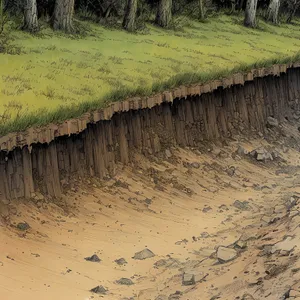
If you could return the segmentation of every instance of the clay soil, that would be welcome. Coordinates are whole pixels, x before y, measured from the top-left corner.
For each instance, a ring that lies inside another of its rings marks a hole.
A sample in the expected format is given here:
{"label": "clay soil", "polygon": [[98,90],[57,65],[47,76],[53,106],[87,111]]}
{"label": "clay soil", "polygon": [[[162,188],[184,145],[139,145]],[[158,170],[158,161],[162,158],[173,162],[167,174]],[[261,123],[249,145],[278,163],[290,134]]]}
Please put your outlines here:
{"label": "clay soil", "polygon": [[[1,219],[0,238],[0,300],[58,299],[71,300],[106,299],[143,299],[147,300],[186,299],[195,300],[218,299],[295,299],[300,293],[300,213],[300,156],[297,141],[299,135],[297,127],[282,123],[280,127],[280,139],[271,129],[267,137],[261,134],[246,139],[241,136],[226,142],[206,145],[203,149],[177,148],[168,149],[160,158],[135,154],[134,162],[125,167],[119,164],[116,177],[101,181],[87,178],[77,178],[68,183],[69,188],[60,201],[50,201],[39,195],[32,201],[7,201],[0,204]],[[281,156],[273,161],[257,161],[249,155],[236,155],[239,146],[248,151],[261,147],[277,149]],[[134,254],[146,248],[151,250],[156,256],[141,260],[133,259]],[[219,255],[220,245],[235,255],[230,259],[221,260]],[[90,290],[99,285],[106,290],[105,294],[93,294]],[[115,282],[122,278],[131,279],[132,285],[122,285]],[[94,254],[100,258],[101,262],[92,262],[84,259]],[[114,261],[123,257],[127,263],[121,266]],[[26,222],[30,227],[19,225]]]}

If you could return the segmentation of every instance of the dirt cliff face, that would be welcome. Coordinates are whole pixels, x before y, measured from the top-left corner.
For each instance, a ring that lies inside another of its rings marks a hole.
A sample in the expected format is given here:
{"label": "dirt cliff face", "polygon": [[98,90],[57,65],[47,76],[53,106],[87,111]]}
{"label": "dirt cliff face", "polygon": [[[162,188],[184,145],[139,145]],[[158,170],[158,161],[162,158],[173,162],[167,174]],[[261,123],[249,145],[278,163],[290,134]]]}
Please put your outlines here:
{"label": "dirt cliff face", "polygon": [[[94,123],[89,123],[87,119],[78,121],[75,125],[71,121],[64,124],[68,129],[64,136],[56,137],[60,127],[44,129],[43,136],[48,135],[47,143],[41,143],[35,131],[35,139],[31,139],[32,144],[25,139],[19,139],[21,134],[8,138],[4,136],[1,140],[1,148],[7,151],[0,151],[0,198],[6,199],[21,198],[29,198],[36,192],[58,198],[62,194],[64,181],[75,175],[83,176],[87,175],[102,178],[106,176],[114,176],[117,163],[127,164],[131,161],[130,153],[135,150],[145,154],[156,154],[163,150],[171,145],[198,147],[208,140],[231,136],[238,132],[264,131],[267,118],[271,116],[279,119],[286,117],[293,111],[298,111],[300,94],[300,68],[281,68],[277,66],[272,69],[263,72],[259,71],[253,71],[245,83],[242,75],[233,76],[222,84],[228,88],[220,88],[221,82],[215,82],[205,85],[178,89],[170,93],[165,93],[160,97],[148,99],[152,104],[147,106],[142,99],[114,104],[118,108],[110,107],[112,118],[107,117],[108,110],[93,113]],[[76,128],[72,132],[72,123]],[[75,131],[79,134],[70,134]],[[85,129],[80,130],[78,126]]]}

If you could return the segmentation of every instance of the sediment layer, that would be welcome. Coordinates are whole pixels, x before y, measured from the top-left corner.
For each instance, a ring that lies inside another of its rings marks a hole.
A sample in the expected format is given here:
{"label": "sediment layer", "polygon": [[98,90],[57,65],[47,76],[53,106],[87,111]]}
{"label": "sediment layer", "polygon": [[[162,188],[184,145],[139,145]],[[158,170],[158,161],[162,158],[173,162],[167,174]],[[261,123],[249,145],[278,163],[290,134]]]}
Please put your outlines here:
{"label": "sediment layer", "polygon": [[131,152],[136,151],[147,154],[154,154],[173,145],[198,147],[206,140],[211,140],[222,137],[228,137],[238,131],[255,130],[263,132],[268,116],[279,118],[285,117],[287,112],[291,110],[298,111],[300,91],[300,64],[293,65],[276,65],[270,68],[254,70],[246,74],[238,74],[226,79],[213,81],[207,84],[182,87],[149,98],[136,98],[113,104],[109,107],[92,113],[88,113],[79,119],[67,121],[60,125],[51,125],[38,129],[29,129],[26,133],[13,134],[0,138],[0,199],[29,198],[37,192],[53,197],[59,198],[63,192],[62,183],[75,174],[83,176],[87,175],[102,178],[108,175],[114,176],[117,162],[127,164],[131,159]]}

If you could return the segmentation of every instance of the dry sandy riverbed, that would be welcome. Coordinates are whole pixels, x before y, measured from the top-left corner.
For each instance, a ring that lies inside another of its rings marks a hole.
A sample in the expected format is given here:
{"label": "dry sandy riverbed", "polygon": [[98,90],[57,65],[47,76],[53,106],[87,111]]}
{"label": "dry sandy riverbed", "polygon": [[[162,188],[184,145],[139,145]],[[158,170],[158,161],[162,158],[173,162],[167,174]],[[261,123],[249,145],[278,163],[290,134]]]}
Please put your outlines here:
{"label": "dry sandy riverbed", "polygon": [[[300,226],[300,178],[299,151],[282,147],[278,150],[283,158],[270,162],[259,162],[247,156],[238,157],[234,154],[240,143],[247,150],[270,145],[262,138],[241,142],[233,141],[225,145],[211,146],[212,151],[202,153],[189,149],[171,149],[167,151],[164,159],[147,158],[137,154],[133,164],[126,167],[119,166],[116,177],[102,182],[86,178],[70,183],[70,190],[62,200],[54,204],[37,195],[36,200],[31,202],[14,201],[0,204],[0,211],[2,215],[0,237],[0,300],[58,299],[71,300],[103,299],[147,299],[151,300],[182,299],[198,300],[215,299],[284,299],[300,293]],[[135,253],[149,248],[156,256],[141,260],[133,259]],[[106,290],[105,294],[93,293],[89,290],[99,285]],[[95,254],[100,258],[101,262],[92,262],[84,259]],[[15,228],[19,222],[27,222],[30,228]],[[123,257],[127,263],[120,265],[114,261]],[[130,285],[121,285],[116,282],[122,278],[131,279],[121,281]]]}

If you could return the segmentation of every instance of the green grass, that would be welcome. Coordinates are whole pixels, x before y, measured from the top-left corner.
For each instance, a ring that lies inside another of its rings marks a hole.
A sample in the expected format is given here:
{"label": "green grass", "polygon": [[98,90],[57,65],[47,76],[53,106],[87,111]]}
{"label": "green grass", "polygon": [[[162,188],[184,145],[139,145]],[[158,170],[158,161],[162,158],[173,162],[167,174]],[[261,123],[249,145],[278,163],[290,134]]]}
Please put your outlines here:
{"label": "green grass", "polygon": [[142,96],[161,91],[183,84],[202,82],[223,77],[235,72],[244,71],[256,67],[291,61],[299,61],[300,37],[300,21],[296,20],[293,25],[274,26],[260,20],[258,29],[254,30],[242,27],[242,16],[231,16],[221,15],[202,23],[189,20],[180,31],[164,30],[148,24],[146,33],[131,34],[121,30],[114,30],[87,23],[82,24],[90,29],[84,37],[72,37],[59,33],[54,33],[47,27],[35,36],[14,29],[10,32],[14,40],[14,47],[22,50],[19,55],[0,54],[0,137],[10,132],[23,130],[34,125],[40,126],[52,122],[60,122],[70,118],[79,116],[85,112],[105,106],[112,101],[123,100],[128,97],[138,95]]}

